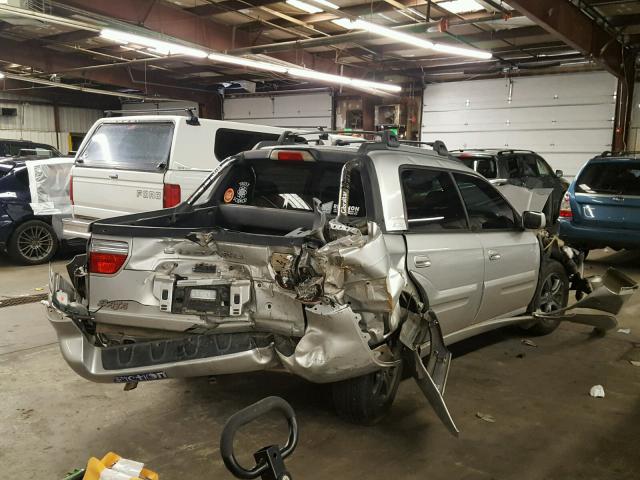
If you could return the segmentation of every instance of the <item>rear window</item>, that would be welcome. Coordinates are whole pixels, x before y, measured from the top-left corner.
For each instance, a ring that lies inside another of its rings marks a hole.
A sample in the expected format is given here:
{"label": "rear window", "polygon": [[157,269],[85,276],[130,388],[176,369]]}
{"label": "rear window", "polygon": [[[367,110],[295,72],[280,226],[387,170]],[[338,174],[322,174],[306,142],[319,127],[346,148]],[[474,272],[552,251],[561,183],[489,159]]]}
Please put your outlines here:
{"label": "rear window", "polygon": [[[213,199],[214,203],[243,205],[268,208],[305,211],[313,211],[313,199],[317,198],[321,203],[321,210],[328,214],[337,214],[340,179],[343,164],[317,161],[309,162],[266,160],[249,160],[243,159],[233,166],[214,190]],[[366,217],[365,200],[360,175],[357,170],[352,172],[349,205],[349,215],[356,217]]]}
{"label": "rear window", "polygon": [[576,192],[592,194],[615,194],[640,195],[640,161],[619,162],[611,161],[604,163],[594,163],[587,165],[580,175],[576,182]]}
{"label": "rear window", "polygon": [[485,177],[492,179],[497,177],[497,169],[495,159],[492,157],[466,157],[458,158],[468,167],[474,170]]}
{"label": "rear window", "polygon": [[83,165],[93,167],[151,171],[164,170],[168,163],[173,135],[174,125],[170,121],[169,122],[131,123],[103,124],[96,129],[81,153],[79,159]]}
{"label": "rear window", "polygon": [[220,161],[230,156],[252,149],[257,144],[262,141],[278,141],[279,135],[275,134],[223,128],[219,128],[216,132],[214,148],[215,157]]}

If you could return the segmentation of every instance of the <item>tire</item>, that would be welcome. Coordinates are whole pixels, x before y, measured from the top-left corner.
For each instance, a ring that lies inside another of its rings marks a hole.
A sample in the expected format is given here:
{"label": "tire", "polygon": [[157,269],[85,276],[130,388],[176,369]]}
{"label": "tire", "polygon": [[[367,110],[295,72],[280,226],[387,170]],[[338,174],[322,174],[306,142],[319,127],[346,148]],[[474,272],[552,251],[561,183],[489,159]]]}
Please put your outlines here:
{"label": "tire", "polygon": [[372,425],[380,421],[389,411],[395,398],[402,375],[402,362],[396,367],[377,371],[370,374],[350,379],[332,384],[332,394],[334,406],[339,417],[351,423],[363,425]]}
{"label": "tire", "polygon": [[7,248],[7,252],[14,261],[27,265],[33,265],[47,263],[55,254],[59,246],[59,242],[54,230],[49,224],[40,220],[30,220],[19,225],[10,237]]}
{"label": "tire", "polygon": [[[564,267],[557,260],[545,260],[542,267],[538,284],[534,298],[529,307],[530,312],[540,311],[546,313],[565,307],[568,302],[570,283]],[[547,335],[554,331],[559,326],[559,320],[542,319],[526,330],[527,333],[538,336]]]}

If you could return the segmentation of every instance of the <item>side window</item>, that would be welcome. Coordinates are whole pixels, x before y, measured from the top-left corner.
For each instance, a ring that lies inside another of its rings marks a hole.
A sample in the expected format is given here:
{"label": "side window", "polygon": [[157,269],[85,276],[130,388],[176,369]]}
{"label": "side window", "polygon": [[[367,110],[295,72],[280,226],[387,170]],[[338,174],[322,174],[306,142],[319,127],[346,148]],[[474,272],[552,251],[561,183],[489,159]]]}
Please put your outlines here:
{"label": "side window", "polygon": [[511,155],[506,158],[506,162],[508,174],[508,178],[516,178],[522,176],[520,170],[517,157],[515,155]]}
{"label": "side window", "polygon": [[516,229],[516,217],[512,208],[489,183],[479,178],[463,174],[454,174],[455,180],[462,196],[469,217],[469,221],[472,229],[477,230],[491,230]]}
{"label": "side window", "polygon": [[539,177],[541,173],[539,170],[538,165],[537,159],[535,155],[527,154],[520,154],[519,157],[520,169],[522,172],[522,176],[531,177]]}
{"label": "side window", "polygon": [[545,160],[538,156],[534,156],[536,160],[538,170],[540,174],[540,175],[549,176],[554,175],[554,174],[551,168],[546,162]]}
{"label": "side window", "polygon": [[262,141],[269,140],[273,141],[278,140],[279,135],[275,134],[232,129],[225,128],[221,128],[216,131],[215,137],[214,152],[216,158],[220,161],[230,156],[252,149],[258,143]]}
{"label": "side window", "polygon": [[466,229],[467,225],[464,210],[459,196],[448,172],[423,169],[407,169],[401,171],[401,180],[409,229],[413,231],[432,232]]}

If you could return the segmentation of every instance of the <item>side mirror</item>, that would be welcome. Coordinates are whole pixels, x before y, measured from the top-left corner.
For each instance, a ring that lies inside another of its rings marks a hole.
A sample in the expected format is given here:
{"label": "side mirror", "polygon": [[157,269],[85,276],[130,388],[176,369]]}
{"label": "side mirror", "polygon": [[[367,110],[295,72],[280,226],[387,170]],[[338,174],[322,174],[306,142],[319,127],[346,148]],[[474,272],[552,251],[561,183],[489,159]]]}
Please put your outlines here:
{"label": "side mirror", "polygon": [[544,213],[531,211],[524,211],[522,215],[522,225],[524,229],[529,230],[538,230],[544,228],[546,225],[546,217]]}
{"label": "side mirror", "polygon": [[563,177],[563,171],[561,170],[556,170],[555,173],[556,176],[559,177]]}
{"label": "side mirror", "polygon": [[508,183],[508,179],[502,178],[500,179],[490,179],[489,181],[492,185],[496,186],[500,186],[505,185]]}

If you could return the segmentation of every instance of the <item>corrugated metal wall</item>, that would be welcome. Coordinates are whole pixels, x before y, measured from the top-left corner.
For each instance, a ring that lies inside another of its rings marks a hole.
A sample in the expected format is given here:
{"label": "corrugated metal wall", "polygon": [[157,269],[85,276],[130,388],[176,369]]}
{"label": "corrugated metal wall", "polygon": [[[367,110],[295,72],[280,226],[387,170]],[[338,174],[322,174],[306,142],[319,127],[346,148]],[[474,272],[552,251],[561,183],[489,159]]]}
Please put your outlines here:
{"label": "corrugated metal wall", "polygon": [[545,157],[554,168],[561,169],[569,176],[574,175],[582,164],[595,155],[611,148],[615,104],[616,78],[605,72],[594,72],[513,78],[510,82],[506,79],[466,81],[427,85],[424,95],[422,141],[443,140],[450,149],[467,148],[510,148],[531,149]]}
{"label": "corrugated metal wall", "polygon": [[54,107],[39,98],[26,97],[13,94],[0,92],[0,108],[17,108],[17,116],[0,116],[0,138],[13,139],[23,139],[52,145],[60,150],[64,154],[69,153],[69,133],[80,134],[86,133],[91,126],[97,119],[102,117],[102,111],[95,109],[63,106],[59,107],[59,126],[60,130],[57,135],[55,130]]}

